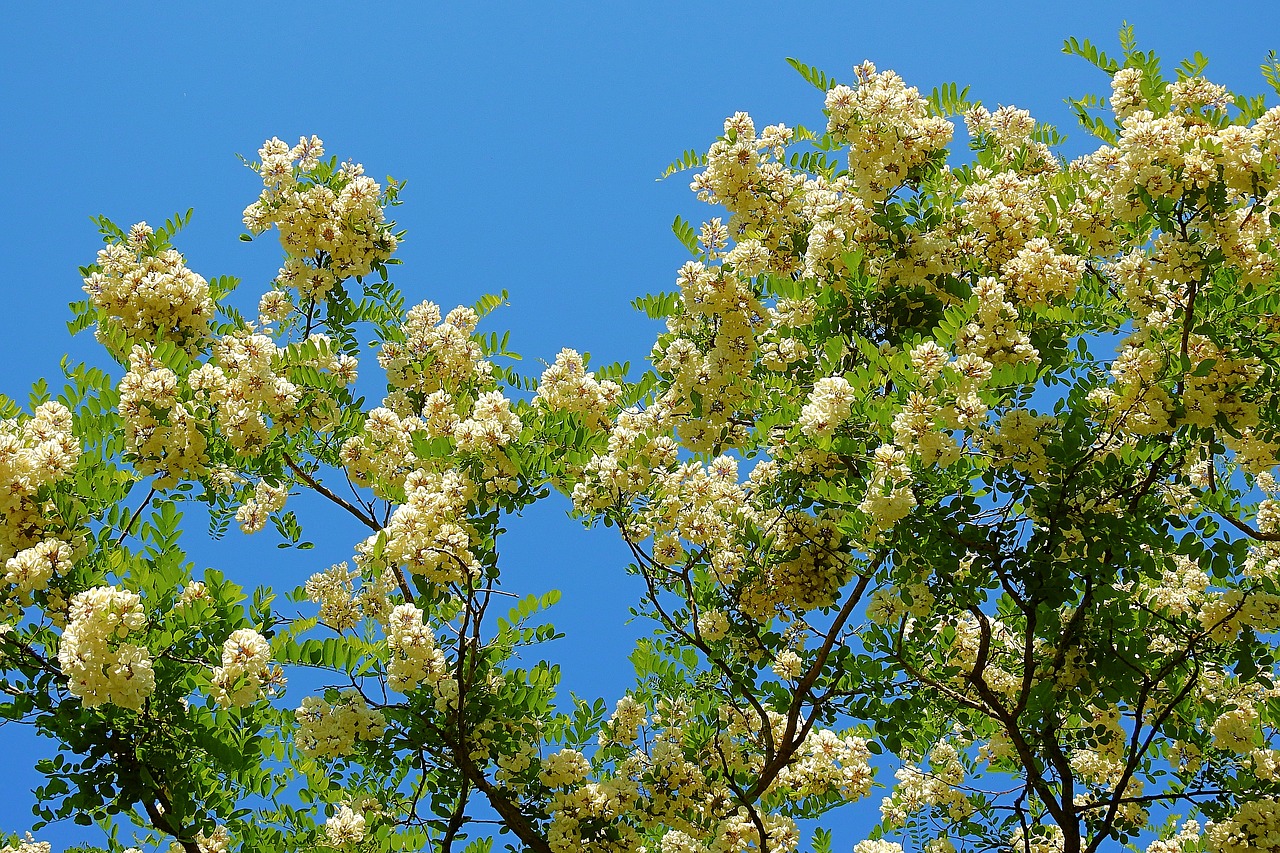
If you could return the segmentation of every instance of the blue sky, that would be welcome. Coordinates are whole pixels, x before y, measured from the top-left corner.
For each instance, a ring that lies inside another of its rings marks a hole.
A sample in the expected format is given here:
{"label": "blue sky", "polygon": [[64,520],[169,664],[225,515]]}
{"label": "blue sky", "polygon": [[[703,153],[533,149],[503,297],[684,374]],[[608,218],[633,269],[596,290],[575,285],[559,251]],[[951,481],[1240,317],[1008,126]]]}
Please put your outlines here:
{"label": "blue sky", "polygon": [[[426,3],[12,4],[0,33],[0,161],[9,168],[0,197],[0,252],[15,262],[2,283],[7,305],[0,317],[0,391],[21,399],[32,380],[55,373],[62,354],[94,358],[92,338],[66,338],[66,303],[81,296],[76,268],[91,261],[100,242],[88,217],[102,213],[125,226],[195,207],[195,218],[176,244],[204,276],[237,275],[246,301],[254,301],[279,266],[274,240],[241,243],[241,211],[256,195],[255,177],[233,155],[253,155],[264,138],[319,134],[331,154],[364,162],[369,173],[409,181],[396,220],[408,231],[396,279],[412,303],[429,298],[447,308],[505,288],[511,300],[484,328],[512,330],[511,344],[531,372],[565,345],[593,353],[596,363],[644,360],[656,328],[627,305],[633,296],[670,287],[686,254],[669,229],[676,213],[696,222],[708,215],[687,190],[687,176],[654,182],[667,162],[714,139],[725,116],[746,109],[759,123],[821,124],[821,96],[784,63],[791,56],[847,80],[851,66],[867,57],[924,90],[956,80],[989,106],[1014,103],[1067,132],[1072,154],[1087,148],[1062,98],[1106,89],[1103,75],[1059,51],[1065,36],[1088,37],[1112,49],[1122,17],[1135,25],[1140,44],[1174,62],[1198,49],[1210,58],[1208,77],[1253,93],[1266,89],[1256,69],[1280,38],[1269,3],[812,3]],[[623,624],[636,589],[624,574],[625,555],[608,530],[586,533],[564,518],[563,504],[540,509],[514,525],[504,554],[510,589],[565,591],[554,621],[569,633],[556,647],[570,689],[614,700],[629,684],[626,650],[641,626]],[[198,564],[216,566],[243,584],[297,585],[311,572],[348,557],[361,532],[331,514],[310,518],[318,550],[283,558],[266,533],[192,549]],[[9,774],[0,792],[0,831],[28,825],[34,761],[51,747],[17,727],[0,728]],[[69,825],[44,832],[56,847],[87,837]],[[847,820],[836,849],[847,849],[857,832]]]}

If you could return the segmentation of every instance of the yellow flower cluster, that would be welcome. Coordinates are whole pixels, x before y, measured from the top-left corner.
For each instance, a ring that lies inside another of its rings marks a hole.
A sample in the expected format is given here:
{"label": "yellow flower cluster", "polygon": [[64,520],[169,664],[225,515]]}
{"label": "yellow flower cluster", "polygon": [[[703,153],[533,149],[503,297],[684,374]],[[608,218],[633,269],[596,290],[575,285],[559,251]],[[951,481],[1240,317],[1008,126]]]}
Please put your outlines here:
{"label": "yellow flower cluster", "polygon": [[[304,390],[286,376],[291,367],[314,368],[353,382],[354,372],[346,356],[334,354],[327,338],[314,334],[304,342],[279,349],[269,337],[243,330],[214,342],[211,360],[192,369],[184,378],[160,361],[150,347],[136,344],[130,352],[130,368],[120,382],[120,410],[134,467],[141,475],[159,474],[155,484],[162,489],[181,481],[209,476],[209,442],[215,431],[240,455],[258,454],[270,439],[273,425],[295,430],[309,417],[313,424],[327,419],[333,401],[319,390],[306,413],[298,407]],[[238,518],[248,533],[258,529],[283,494],[272,493],[277,487],[263,484]]]}
{"label": "yellow flower cluster", "polygon": [[208,323],[213,318],[214,306],[206,280],[186,267],[183,256],[173,248],[154,252],[148,245],[153,230],[144,222],[133,226],[126,241],[111,243],[98,252],[96,269],[84,279],[84,289],[93,305],[111,320],[101,322],[98,335],[100,341],[110,346],[111,334],[103,334],[114,326],[123,331],[129,341],[152,343],[167,339],[189,350],[195,349],[208,334]]}
{"label": "yellow flower cluster", "polygon": [[233,632],[224,643],[220,666],[215,667],[212,675],[213,697],[219,706],[231,708],[239,708],[254,703],[265,689],[282,690],[284,681],[283,674],[279,667],[272,667],[270,645],[264,637],[253,629],[243,628]]}
{"label": "yellow flower cluster", "polygon": [[1220,417],[1237,431],[1252,428],[1258,424],[1258,404],[1242,399],[1264,371],[1263,366],[1256,357],[1249,356],[1238,358],[1223,352],[1210,340],[1200,335],[1192,334],[1188,336],[1187,354],[1192,366],[1191,375],[1186,377],[1181,401],[1184,409],[1183,421],[1199,427],[1211,428]]}
{"label": "yellow flower cluster", "polygon": [[1247,707],[1225,712],[1214,721],[1210,728],[1214,747],[1246,755],[1254,749],[1256,741],[1261,740],[1261,731],[1259,725],[1259,716],[1257,710],[1251,707]]}
{"label": "yellow flower cluster", "polygon": [[[835,289],[845,289],[843,277],[848,271],[842,260],[843,254],[859,246],[875,245],[887,237],[887,231],[874,220],[872,207],[859,195],[851,177],[843,176],[830,180],[821,176],[805,181],[802,211],[809,228],[803,265],[804,275]],[[744,243],[750,245],[750,241],[743,241],[728,254],[732,261]]]}
{"label": "yellow flower cluster", "polygon": [[636,849],[641,837],[634,825],[618,819],[632,810],[639,796],[634,781],[624,778],[611,778],[555,791],[550,800],[551,822],[547,830],[548,847],[557,853],[627,853]]}
{"label": "yellow flower cluster", "polygon": [[[765,846],[778,851],[794,851],[800,841],[795,820],[772,809],[759,811],[765,838],[747,810],[737,807],[725,779],[710,777],[705,768],[714,767],[730,772],[759,773],[764,764],[758,748],[762,734],[759,718],[726,706],[713,725],[717,733],[709,742],[703,734],[708,720],[694,715],[688,702],[677,699],[661,699],[641,745],[615,761],[608,772],[593,770],[592,762],[577,750],[565,749],[539,761],[539,781],[552,791],[550,806],[552,821],[548,837],[554,850],[613,851],[632,850],[639,839],[636,827],[658,823],[668,828],[662,835],[660,850],[682,853],[728,853]],[[869,794],[872,778],[867,743],[863,739],[816,728],[796,745],[795,758],[770,787],[767,796],[776,802],[832,797],[853,801]],[[636,730],[645,720],[640,704],[625,699],[619,704],[601,745],[636,743]],[[775,744],[782,742],[787,719],[779,714],[771,714],[768,721]]]}
{"label": "yellow flower cluster", "polygon": [[140,597],[135,593],[109,586],[100,586],[76,594],[71,601],[68,623],[59,642],[58,661],[71,693],[80,698],[87,708],[109,703],[138,711],[156,686],[150,653],[146,647],[120,641],[145,627],[146,619]]}
{"label": "yellow flower cluster", "polygon": [[305,299],[323,299],[336,281],[367,275],[375,266],[385,262],[396,249],[398,240],[384,219],[382,186],[364,174],[361,165],[346,163],[336,170],[319,161],[324,153],[321,140],[313,136],[292,147],[277,138],[269,139],[259,151],[261,162],[256,168],[265,184],[259,198],[244,211],[244,224],[255,235],[275,224],[288,260],[277,281],[283,287],[296,287]]}
{"label": "yellow flower cluster", "polygon": [[1084,271],[1085,264],[1082,258],[1057,251],[1048,240],[1042,237],[1036,237],[1026,242],[1003,267],[1002,276],[1007,283],[1007,289],[1017,305],[1040,305],[1072,297]]}
{"label": "yellow flower cluster", "polygon": [[295,741],[299,750],[305,755],[322,759],[339,758],[352,754],[357,741],[370,741],[380,738],[386,727],[385,717],[380,711],[370,708],[362,695],[353,688],[341,692],[335,702],[331,704],[320,697],[305,697],[301,705],[294,713],[298,728]]}

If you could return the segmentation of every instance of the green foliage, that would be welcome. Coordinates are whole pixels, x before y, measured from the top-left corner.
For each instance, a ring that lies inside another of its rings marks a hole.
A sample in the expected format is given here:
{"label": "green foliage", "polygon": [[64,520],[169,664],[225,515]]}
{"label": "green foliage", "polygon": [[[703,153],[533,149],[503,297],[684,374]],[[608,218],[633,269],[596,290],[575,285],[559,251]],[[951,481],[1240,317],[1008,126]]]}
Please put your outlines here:
{"label": "green foliage", "polygon": [[[671,228],[696,263],[677,291],[642,294],[631,305],[663,325],[648,365],[563,358],[538,377],[520,375],[499,320],[505,289],[454,313],[408,304],[390,275],[398,233],[381,211],[400,202],[401,182],[374,188],[306,141],[264,147],[262,223],[315,226],[282,240],[286,261],[251,328],[232,277],[211,277],[199,330],[121,322],[139,307],[72,302],[71,334],[93,328],[125,375],[64,359],[58,381],[37,381],[23,404],[0,395],[4,625],[0,633],[0,720],[28,723],[55,745],[40,763],[34,829],[63,818],[102,827],[113,852],[130,825],[147,845],[207,849],[219,831],[239,850],[492,851],[495,837],[517,850],[783,849],[782,838],[828,853],[837,839],[817,821],[886,784],[885,820],[863,834],[920,849],[943,837],[971,849],[1035,848],[1016,833],[1059,831],[1071,853],[1145,841],[1167,808],[1212,824],[1194,844],[1214,850],[1280,796],[1266,763],[1278,747],[1275,463],[1280,441],[1280,246],[1276,157],[1263,98],[1224,93],[1198,80],[1208,62],[1196,52],[1167,79],[1126,25],[1116,58],[1083,39],[1063,47],[1113,78],[1122,71],[1174,141],[1153,153],[1136,133],[1119,149],[1066,164],[1058,130],[1011,109],[987,114],[954,82],[921,99],[894,76],[861,68],[851,103],[831,102],[828,133],[797,129],[725,162],[722,143],[750,141],[753,126],[736,117],[710,154],[688,150],[663,173],[705,168],[736,250],[727,256],[681,216]],[[507,525],[556,490],[582,522],[616,531],[630,552],[635,618],[653,627],[629,655],[636,681],[625,697],[578,696],[561,688],[562,633],[550,619],[559,591],[515,588],[500,553]],[[279,548],[307,550],[326,509],[365,528],[350,561],[317,572],[284,598],[192,564],[184,520],[206,513],[213,538],[267,529]],[[171,247],[190,210],[149,233],[94,219],[105,243],[144,260]],[[1110,145],[1123,138],[1126,113],[1089,94],[1069,101],[1084,127]],[[368,195],[340,224],[368,238],[363,266],[343,256],[330,205],[353,188]],[[947,116],[977,121],[972,162],[947,168]],[[791,59],[803,79],[826,94],[836,79]],[[95,636],[96,600],[119,610]],[[366,389],[374,363],[385,370],[386,391]],[[278,699],[285,672],[302,687]],[[1263,76],[1280,93],[1274,54]]]}

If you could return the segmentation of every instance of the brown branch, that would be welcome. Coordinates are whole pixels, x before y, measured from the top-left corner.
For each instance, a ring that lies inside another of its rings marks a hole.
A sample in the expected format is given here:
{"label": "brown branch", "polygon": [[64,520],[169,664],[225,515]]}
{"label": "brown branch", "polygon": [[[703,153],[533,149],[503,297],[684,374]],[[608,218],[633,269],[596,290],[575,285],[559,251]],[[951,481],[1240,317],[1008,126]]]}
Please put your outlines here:
{"label": "brown branch", "polygon": [[377,521],[343,498],[326,487],[304,470],[290,457],[288,453],[284,453],[283,458],[289,469],[305,483],[317,492],[339,506],[346,510],[368,527],[376,532],[382,531],[382,527]]}
{"label": "brown branch", "polygon": [[[376,532],[382,532],[383,526],[375,519],[326,487],[303,469],[287,453],[283,453],[283,458],[286,464],[295,475],[314,490],[351,514],[358,519],[367,527]],[[413,603],[415,598],[402,571],[397,565],[393,569],[401,592],[408,603]]]}
{"label": "brown branch", "polygon": [[988,713],[1003,726],[1028,776],[1028,780],[1051,815],[1069,837],[1068,827],[1073,823],[1066,808],[1055,798],[1053,792],[1036,761],[1035,755],[1016,718],[1002,704],[999,697],[985,681],[984,672],[990,654],[991,638],[991,629],[989,620],[976,606],[968,610],[978,621],[980,632],[979,647],[973,669],[966,679],[986,704]]}
{"label": "brown branch", "polygon": [[455,762],[467,780],[471,782],[477,790],[484,794],[493,808],[503,820],[504,824],[534,853],[552,853],[552,849],[547,841],[515,803],[505,797],[501,791],[488,780],[482,771],[471,758],[464,743],[457,742],[449,744]]}
{"label": "brown branch", "polygon": [[136,523],[143,510],[147,507],[151,499],[157,491],[157,487],[153,485],[141,504],[137,508],[121,531],[119,536],[116,541],[116,546],[120,546],[126,537],[130,534],[134,524]]}
{"label": "brown branch", "polygon": [[1232,526],[1244,533],[1252,539],[1260,541],[1273,542],[1280,542],[1280,534],[1262,532],[1231,516],[1223,513],[1219,513],[1220,517]]}

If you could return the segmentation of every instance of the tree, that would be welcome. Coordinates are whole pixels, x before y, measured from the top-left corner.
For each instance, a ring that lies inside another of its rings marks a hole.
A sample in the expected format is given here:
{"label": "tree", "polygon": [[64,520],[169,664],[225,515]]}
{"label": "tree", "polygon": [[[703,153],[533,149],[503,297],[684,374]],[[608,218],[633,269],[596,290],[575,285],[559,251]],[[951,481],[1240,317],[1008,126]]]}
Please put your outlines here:
{"label": "tree", "polygon": [[[38,385],[27,409],[0,399],[0,558],[4,561],[3,712],[59,742],[34,808],[39,821],[131,822],[179,850],[489,850],[494,840],[532,851],[830,850],[831,835],[807,822],[870,794],[876,767],[898,779],[857,853],[918,850],[1100,851],[1150,835],[1157,817],[1169,817],[1151,851],[1280,851],[1280,697],[1274,679],[1279,610],[1280,272],[1280,110],[1206,81],[1198,54],[1169,79],[1124,29],[1119,60],[1073,39],[1066,46],[1111,76],[1111,96],[1071,102],[1101,147],[1069,163],[1055,153],[1059,134],[1012,106],[989,112],[952,85],[926,96],[865,62],[849,86],[792,62],[825,95],[825,128],[757,126],[739,112],[706,152],[681,159],[700,198],[729,215],[674,229],[694,257],[679,270],[679,289],[635,301],[667,326],[642,377],[564,349],[539,377],[519,373],[504,335],[477,331],[505,293],[445,313],[430,302],[408,308],[389,277],[399,236],[385,212],[401,189],[325,154],[320,139],[266,142],[252,166],[264,188],[245,212],[246,240],[276,228],[286,261],[250,318],[234,306],[235,281],[197,275],[174,246],[188,214],[126,230],[100,218],[105,247],[89,267],[71,330],[94,332],[123,375],[67,363],[60,397]],[[521,596],[503,588],[498,553],[504,521],[557,490],[586,524],[615,528],[631,550],[655,634],[635,649],[636,687],[613,706],[558,696],[556,664],[523,660],[557,632],[542,614],[556,594]],[[345,513],[369,528],[352,559],[313,576],[286,598],[319,606],[313,617],[288,619],[270,589],[247,591],[214,570],[196,579],[182,549],[182,505],[205,503],[214,535],[274,527],[284,544],[307,548],[298,514]],[[286,667],[315,669],[334,685],[315,695],[278,700]],[[386,381],[381,403],[367,406],[355,386],[369,337]],[[971,136],[969,161],[948,163],[957,115]],[[1280,93],[1274,57],[1263,73]]]}

